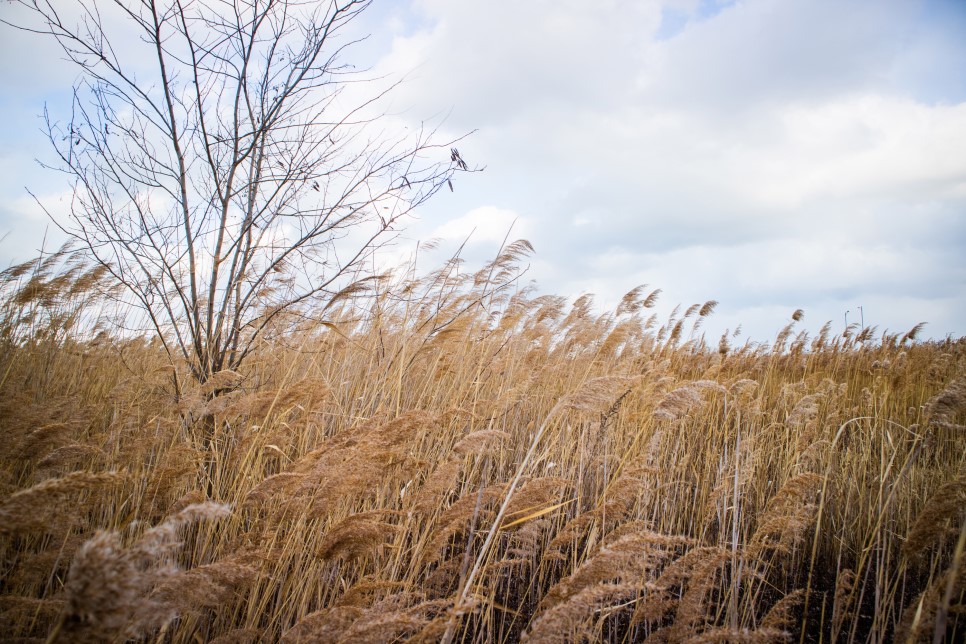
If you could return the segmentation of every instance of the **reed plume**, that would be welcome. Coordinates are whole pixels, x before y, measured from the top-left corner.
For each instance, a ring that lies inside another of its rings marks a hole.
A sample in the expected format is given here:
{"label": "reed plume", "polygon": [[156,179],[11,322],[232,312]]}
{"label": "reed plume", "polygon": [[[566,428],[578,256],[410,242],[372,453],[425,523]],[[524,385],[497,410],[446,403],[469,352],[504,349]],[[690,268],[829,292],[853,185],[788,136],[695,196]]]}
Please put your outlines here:
{"label": "reed plume", "polygon": [[157,591],[161,585],[173,583],[180,571],[171,558],[182,544],[178,534],[182,526],[198,521],[224,518],[229,512],[227,506],[210,503],[189,506],[155,527],[148,529],[129,546],[125,548],[123,534],[116,532],[99,532],[81,547],[72,563],[65,587],[66,606],[60,622],[51,636],[51,640],[79,642],[134,638],[160,628],[177,616],[180,597]]}
{"label": "reed plume", "polygon": [[586,588],[605,582],[643,582],[670,559],[674,559],[679,549],[693,542],[688,537],[667,535],[653,532],[639,524],[630,523],[617,530],[607,544],[581,565],[570,575],[551,587],[542,600],[538,610],[548,610],[559,604],[567,601]]}
{"label": "reed plume", "polygon": [[917,517],[902,546],[903,552],[908,556],[915,556],[923,553],[943,538],[958,535],[959,527],[966,518],[966,475],[961,475],[939,487],[926,503]]}
{"label": "reed plume", "polygon": [[373,511],[353,515],[345,519],[331,529],[324,537],[318,551],[318,556],[324,560],[330,560],[339,557],[345,560],[351,560],[366,556],[373,552],[396,534],[399,527],[380,520],[388,513],[384,511]]}
{"label": "reed plume", "polygon": [[71,523],[81,520],[80,512],[84,511],[84,506],[79,503],[82,498],[94,495],[108,487],[122,482],[128,474],[121,472],[98,472],[76,471],[59,478],[48,479],[29,488],[15,492],[0,504],[0,536],[8,536],[28,532],[46,532],[63,528],[65,523]]}
{"label": "reed plume", "polygon": [[161,340],[137,337],[105,318],[110,276],[64,254],[0,271],[0,417],[7,448],[0,451],[0,634],[9,641],[330,642],[781,641],[817,638],[847,642],[961,640],[963,631],[964,383],[966,340],[932,341],[856,328],[836,334],[831,323],[810,340],[796,314],[774,343],[743,342],[731,331],[710,342],[699,332],[716,303],[701,302],[661,317],[651,310],[659,291],[635,288],[611,311],[602,311],[590,295],[573,300],[491,282],[528,248],[519,243],[478,272],[457,257],[426,277],[405,270],[328,309],[325,322],[288,320],[254,345],[249,362],[199,383]]}
{"label": "reed plume", "polygon": [[632,617],[632,623],[662,622],[673,611],[673,624],[663,629],[663,636],[675,640],[685,638],[688,634],[698,632],[703,629],[708,619],[708,595],[717,582],[718,572],[731,558],[730,551],[717,547],[701,547],[693,549],[671,563],[663,570],[654,583],[654,592],[647,594],[637,606]]}
{"label": "reed plume", "polygon": [[769,502],[768,506],[760,518],[758,526],[750,541],[748,553],[751,558],[763,557],[768,552],[788,554],[802,545],[807,531],[813,526],[818,508],[815,502],[822,483],[822,477],[816,473],[806,472],[790,478]]}

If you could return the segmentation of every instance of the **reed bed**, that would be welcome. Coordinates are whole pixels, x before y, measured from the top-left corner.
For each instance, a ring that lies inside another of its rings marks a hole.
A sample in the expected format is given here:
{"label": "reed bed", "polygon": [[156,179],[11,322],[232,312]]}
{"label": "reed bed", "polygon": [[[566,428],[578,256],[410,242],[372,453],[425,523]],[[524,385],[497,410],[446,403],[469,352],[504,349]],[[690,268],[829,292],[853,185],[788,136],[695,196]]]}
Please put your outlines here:
{"label": "reed bed", "polygon": [[573,302],[519,288],[512,277],[530,245],[519,241],[475,273],[453,260],[423,278],[386,278],[367,297],[345,302],[324,323],[293,321],[260,346],[242,372],[221,373],[205,385],[190,382],[186,365],[170,362],[159,343],[100,321],[113,292],[106,276],[67,251],[8,269],[0,277],[0,596],[0,633],[5,641],[310,642],[812,642],[961,641],[966,626],[966,341],[917,341],[918,328],[896,335],[852,328],[844,335],[799,333],[800,310],[771,344],[734,346],[733,336],[707,341],[700,330],[716,303],[698,303],[661,320],[650,314],[658,292],[636,288],[611,312],[599,314],[588,295]]}

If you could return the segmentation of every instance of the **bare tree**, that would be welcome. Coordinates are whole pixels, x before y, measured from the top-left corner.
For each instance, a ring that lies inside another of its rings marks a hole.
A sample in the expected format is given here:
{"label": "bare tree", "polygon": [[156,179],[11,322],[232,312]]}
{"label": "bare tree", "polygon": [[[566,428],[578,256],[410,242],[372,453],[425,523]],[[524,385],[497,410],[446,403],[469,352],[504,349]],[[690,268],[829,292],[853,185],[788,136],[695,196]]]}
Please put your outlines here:
{"label": "bare tree", "polygon": [[405,133],[378,109],[393,85],[368,78],[342,62],[341,55],[353,43],[345,29],[371,2],[356,0],[73,0],[16,0],[36,22],[12,26],[52,36],[81,73],[68,122],[46,118],[49,136],[60,162],[56,167],[71,177],[75,188],[68,218],[53,218],[127,288],[172,357],[181,355],[196,379],[205,383],[215,372],[239,367],[259,339],[286,320],[323,314],[341,295],[358,290],[367,278],[363,266],[407,214],[449,183],[454,172],[470,170],[451,143],[437,145],[427,127]]}

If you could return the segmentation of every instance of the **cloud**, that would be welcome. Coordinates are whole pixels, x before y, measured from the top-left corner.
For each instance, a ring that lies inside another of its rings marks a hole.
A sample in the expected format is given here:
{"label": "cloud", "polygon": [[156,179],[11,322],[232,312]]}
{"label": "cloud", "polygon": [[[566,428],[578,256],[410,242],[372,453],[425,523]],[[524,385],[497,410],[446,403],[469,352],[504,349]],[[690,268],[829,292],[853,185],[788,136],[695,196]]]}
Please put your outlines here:
{"label": "cloud", "polygon": [[[508,210],[524,213],[537,254],[532,274],[545,290],[569,294],[596,289],[607,302],[642,281],[664,288],[667,299],[701,301],[714,298],[733,316],[803,306],[838,315],[844,304],[913,298],[946,326],[956,326],[950,293],[966,298],[966,279],[957,260],[966,239],[966,102],[934,100],[937,96],[957,97],[938,86],[954,83],[948,57],[964,62],[966,50],[949,38],[929,39],[940,28],[925,15],[935,7],[902,1],[750,0],[729,4],[686,2],[648,3],[487,3],[427,1],[416,3],[420,28],[396,37],[381,69],[416,69],[402,93],[416,111],[452,104],[448,130],[480,128],[464,145],[489,166],[484,175],[468,178],[462,203],[499,201]],[[921,69],[936,62],[929,86],[909,82],[910,69]],[[422,212],[427,221],[447,221],[453,209],[432,204]],[[782,318],[751,326],[769,336],[788,320]],[[905,322],[905,313],[895,310],[882,319]],[[452,221],[454,230],[467,227],[462,217]]]}
{"label": "cloud", "polygon": [[[45,206],[53,215],[63,217],[68,212],[72,193],[68,190],[55,193],[44,193],[37,195],[44,208],[30,195],[3,196],[0,200],[0,265],[4,266],[16,262],[31,259],[43,251],[56,250],[69,239],[51,221],[44,209]],[[5,164],[0,160],[0,172]]]}
{"label": "cloud", "polygon": [[359,27],[375,32],[361,52],[362,64],[373,64],[373,75],[408,79],[393,94],[391,129],[446,117],[437,140],[477,131],[458,145],[467,162],[487,165],[485,173],[456,177],[454,194],[445,189],[419,210],[419,218],[404,233],[410,240],[444,237],[444,255],[472,233],[470,255],[490,258],[515,220],[511,238],[527,237],[538,249],[529,273],[545,291],[571,295],[593,290],[603,307],[642,281],[664,289],[668,304],[716,299],[722,302],[706,329],[742,324],[759,339],[770,339],[797,307],[805,308],[812,329],[861,304],[874,322],[897,330],[928,319],[931,334],[966,333],[966,276],[961,258],[966,250],[966,66],[966,8],[949,0],[779,0],[535,1],[418,0],[373,7]]}
{"label": "cloud", "polygon": [[489,245],[502,243],[511,229],[514,236],[518,238],[527,234],[528,224],[514,211],[491,206],[481,206],[470,211],[460,217],[447,221],[433,230],[430,236],[441,241],[461,243],[465,240],[474,245]]}
{"label": "cloud", "polygon": [[690,22],[679,35],[651,46],[655,63],[638,75],[638,82],[648,100],[717,116],[779,103],[798,102],[813,104],[841,95],[887,88],[889,71],[903,49],[906,26],[916,13],[914,3],[897,0],[870,2],[823,0],[758,0],[736,3],[707,20]]}
{"label": "cloud", "polygon": [[636,64],[636,43],[653,33],[660,25],[661,13],[659,4],[609,1],[588,3],[577,0],[540,0],[523,3],[501,0],[481,4],[463,0],[451,1],[425,0],[414,3],[417,12],[428,27],[409,36],[398,36],[380,68],[409,74],[413,81],[405,90],[405,99],[425,114],[453,106],[452,126],[478,128],[507,124],[523,113],[539,113],[565,104],[570,109],[584,105],[596,105],[609,94],[613,94]]}

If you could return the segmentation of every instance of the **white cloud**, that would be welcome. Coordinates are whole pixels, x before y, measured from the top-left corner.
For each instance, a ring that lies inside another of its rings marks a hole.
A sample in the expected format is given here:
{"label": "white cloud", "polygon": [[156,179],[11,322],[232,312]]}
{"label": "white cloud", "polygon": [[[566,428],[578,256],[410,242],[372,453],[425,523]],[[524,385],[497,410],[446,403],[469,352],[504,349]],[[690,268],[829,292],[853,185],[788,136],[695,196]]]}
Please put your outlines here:
{"label": "white cloud", "polygon": [[831,97],[883,87],[894,60],[901,54],[906,23],[915,15],[915,4],[901,0],[883,0],[875,2],[823,0],[752,0],[731,5],[709,20],[691,22],[677,37],[652,45],[661,64],[648,69],[640,82],[650,100],[720,116],[727,112],[751,110],[763,105],[798,101],[815,104]]}
{"label": "white cloud", "polygon": [[466,240],[473,245],[490,245],[502,243],[511,229],[514,238],[525,237],[528,231],[527,221],[514,211],[491,206],[481,206],[470,211],[460,217],[447,221],[433,230],[430,237],[449,243],[461,243]]}
{"label": "white cloud", "polygon": [[457,177],[454,194],[444,189],[404,233],[410,239],[444,238],[444,255],[472,233],[473,256],[490,257],[516,220],[511,236],[531,239],[537,250],[530,273],[544,290],[571,295],[590,289],[604,305],[642,281],[664,289],[666,303],[721,300],[710,327],[741,324],[760,339],[770,339],[796,307],[805,307],[810,328],[860,305],[880,325],[900,330],[926,318],[932,334],[966,333],[966,217],[966,84],[960,74],[966,62],[965,11],[944,0],[745,0],[733,3],[615,0],[600,2],[417,0],[373,8],[367,19],[381,41],[367,45],[365,56],[378,56],[373,73],[409,77],[394,97],[392,129],[449,113],[440,138],[479,131],[458,145],[465,159],[488,166],[483,174]]}
{"label": "white cloud", "polygon": [[[537,255],[532,274],[545,289],[570,294],[593,289],[605,303],[642,281],[665,288],[668,300],[722,299],[721,311],[746,312],[750,319],[766,310],[803,306],[836,313],[843,305],[892,296],[947,302],[950,293],[966,298],[966,278],[954,259],[966,240],[966,104],[917,100],[906,70],[939,58],[963,52],[950,44],[915,47],[915,62],[908,62],[906,46],[926,42],[930,33],[914,3],[798,0],[748,0],[706,12],[696,3],[519,4],[421,1],[424,29],[397,38],[382,68],[417,68],[404,93],[416,110],[453,105],[449,128],[481,128],[468,143],[490,169],[466,183],[485,185],[478,195],[472,188],[460,203],[497,196],[508,209],[526,213]],[[670,10],[684,16],[683,28],[665,39],[655,38]],[[786,322],[787,314],[763,324],[744,323],[766,337]],[[921,306],[954,326],[955,313],[948,305]],[[428,206],[424,218],[443,221],[452,209]],[[467,228],[463,218],[451,222],[453,231]]]}
{"label": "white cloud", "polygon": [[522,3],[507,0],[479,3],[468,0],[431,0],[416,2],[417,10],[430,25],[429,29],[395,39],[392,52],[383,60],[381,70],[410,73],[413,82],[403,91],[421,113],[433,113],[453,105],[454,126],[476,128],[508,123],[523,113],[539,113],[565,104],[568,110],[581,105],[595,105],[617,89],[636,64],[638,42],[650,36],[660,24],[660,3],[609,1],[589,3],[578,0],[540,0]]}

